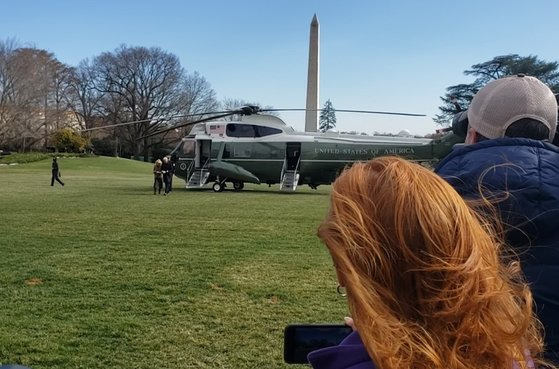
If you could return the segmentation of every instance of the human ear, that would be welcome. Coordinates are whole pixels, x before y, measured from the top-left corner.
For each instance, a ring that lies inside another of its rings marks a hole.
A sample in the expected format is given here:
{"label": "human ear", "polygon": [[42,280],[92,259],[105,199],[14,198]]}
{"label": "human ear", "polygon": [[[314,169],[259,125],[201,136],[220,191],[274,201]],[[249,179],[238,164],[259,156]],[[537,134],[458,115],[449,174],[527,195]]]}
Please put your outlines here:
{"label": "human ear", "polygon": [[477,133],[472,127],[468,127],[468,130],[467,135],[465,140],[465,144],[469,145],[471,144],[475,144],[477,141]]}

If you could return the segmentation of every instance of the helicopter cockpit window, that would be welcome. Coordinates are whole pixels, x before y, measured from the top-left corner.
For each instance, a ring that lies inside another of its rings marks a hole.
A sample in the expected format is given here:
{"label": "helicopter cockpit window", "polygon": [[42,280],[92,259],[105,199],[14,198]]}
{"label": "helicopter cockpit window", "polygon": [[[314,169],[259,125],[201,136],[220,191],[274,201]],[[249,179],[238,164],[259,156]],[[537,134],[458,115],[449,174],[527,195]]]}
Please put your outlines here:
{"label": "helicopter cockpit window", "polygon": [[246,124],[239,124],[229,123],[226,128],[226,132],[227,136],[232,137],[252,137],[252,138],[256,137],[254,126]]}
{"label": "helicopter cockpit window", "polygon": [[263,137],[282,133],[282,130],[275,128],[264,126],[254,126],[256,133],[256,137]]}

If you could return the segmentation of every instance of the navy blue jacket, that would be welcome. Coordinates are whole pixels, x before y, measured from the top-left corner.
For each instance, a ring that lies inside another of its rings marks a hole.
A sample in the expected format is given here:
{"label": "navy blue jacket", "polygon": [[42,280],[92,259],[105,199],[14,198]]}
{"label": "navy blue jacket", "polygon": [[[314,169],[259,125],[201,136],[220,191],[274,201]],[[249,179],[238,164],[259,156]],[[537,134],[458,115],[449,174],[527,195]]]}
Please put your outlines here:
{"label": "navy blue jacket", "polygon": [[546,142],[520,138],[503,138],[484,141],[471,145],[462,146],[454,150],[436,167],[436,172],[444,178],[466,199],[479,199],[481,190],[484,196],[495,203],[505,229],[505,241],[519,254],[523,271],[531,287],[535,302],[537,315],[544,325],[547,358],[559,362],[559,148]]}

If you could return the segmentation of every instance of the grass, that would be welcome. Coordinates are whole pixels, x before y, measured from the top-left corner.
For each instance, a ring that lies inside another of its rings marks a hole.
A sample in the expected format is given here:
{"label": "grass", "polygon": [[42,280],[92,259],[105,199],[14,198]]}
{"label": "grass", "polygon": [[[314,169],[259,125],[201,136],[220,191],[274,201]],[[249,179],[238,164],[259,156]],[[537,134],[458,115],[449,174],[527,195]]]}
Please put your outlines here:
{"label": "grass", "polygon": [[32,153],[15,153],[7,155],[0,155],[0,164],[6,164],[4,165],[13,164],[20,164],[44,160],[49,158],[49,154],[36,152]]}
{"label": "grass", "polygon": [[92,156],[91,154],[61,153],[51,153],[33,152],[28,153],[14,153],[7,155],[0,155],[0,165],[13,165],[29,163],[37,161],[40,161],[54,157],[85,157]]}
{"label": "grass", "polygon": [[283,328],[292,322],[340,322],[346,313],[345,301],[335,294],[336,281],[329,256],[314,234],[328,207],[328,187],[314,191],[304,188],[293,194],[278,193],[276,188],[249,185],[241,192],[187,191],[181,188],[184,182],[175,177],[175,190],[167,197],[152,194],[151,164],[121,159],[101,158],[60,158],[59,163],[65,186],[50,187],[50,159],[14,166],[0,166],[0,279],[0,363],[20,363],[34,368],[286,368],[282,358]]}

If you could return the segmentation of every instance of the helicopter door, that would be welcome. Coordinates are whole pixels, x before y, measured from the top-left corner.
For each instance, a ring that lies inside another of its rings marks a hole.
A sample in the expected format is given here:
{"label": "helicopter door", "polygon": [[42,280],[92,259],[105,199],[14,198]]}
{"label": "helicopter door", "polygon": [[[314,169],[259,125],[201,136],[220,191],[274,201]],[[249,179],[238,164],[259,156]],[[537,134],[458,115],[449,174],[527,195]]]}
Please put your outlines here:
{"label": "helicopter door", "polygon": [[286,146],[286,169],[292,171],[298,170],[298,166],[301,153],[301,143],[299,142],[294,142],[292,143],[287,143]]}
{"label": "helicopter door", "polygon": [[198,140],[196,149],[197,153],[196,158],[196,164],[195,164],[197,169],[201,169],[207,167],[209,164],[209,160],[211,156],[211,140]]}
{"label": "helicopter door", "polygon": [[284,168],[282,171],[280,183],[280,189],[283,191],[295,191],[297,187],[299,180],[299,165],[301,154],[301,142],[296,142],[298,143],[292,142],[294,143],[286,143],[286,154],[284,164]]}
{"label": "helicopter door", "polygon": [[211,150],[211,140],[196,140],[195,156],[194,161],[194,170],[192,170],[190,175],[187,179],[187,188],[200,188],[204,186],[208,180],[210,175],[209,166],[210,166]]}

